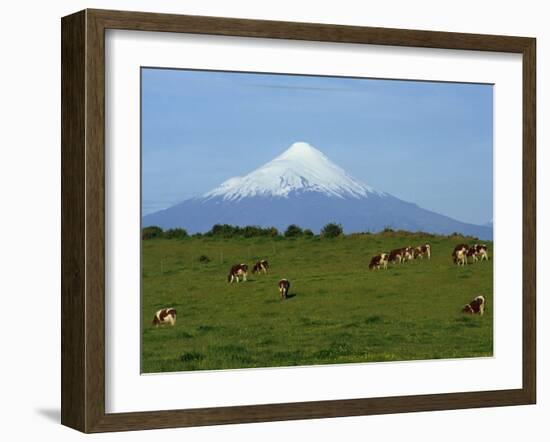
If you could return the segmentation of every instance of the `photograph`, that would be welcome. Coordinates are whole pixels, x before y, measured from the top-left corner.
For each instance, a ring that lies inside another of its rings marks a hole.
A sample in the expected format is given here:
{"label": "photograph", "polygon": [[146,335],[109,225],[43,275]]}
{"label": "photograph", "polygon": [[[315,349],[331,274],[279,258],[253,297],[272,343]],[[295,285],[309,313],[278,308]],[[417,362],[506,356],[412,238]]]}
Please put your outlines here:
{"label": "photograph", "polygon": [[141,374],[156,373],[350,364],[493,357],[493,166],[494,84],[276,73],[177,69],[141,66]]}

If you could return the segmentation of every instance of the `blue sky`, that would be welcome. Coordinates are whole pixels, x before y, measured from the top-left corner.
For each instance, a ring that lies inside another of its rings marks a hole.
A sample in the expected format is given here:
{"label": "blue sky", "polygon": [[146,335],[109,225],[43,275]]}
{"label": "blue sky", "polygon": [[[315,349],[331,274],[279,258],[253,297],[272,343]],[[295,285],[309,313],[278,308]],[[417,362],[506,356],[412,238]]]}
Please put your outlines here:
{"label": "blue sky", "polygon": [[463,221],[481,224],[493,219],[493,87],[489,85],[263,74],[197,71],[142,68],[142,213],[146,214],[209,191],[230,177],[246,174],[274,158],[296,141],[305,141],[313,145],[353,176],[378,189],[425,208]]}

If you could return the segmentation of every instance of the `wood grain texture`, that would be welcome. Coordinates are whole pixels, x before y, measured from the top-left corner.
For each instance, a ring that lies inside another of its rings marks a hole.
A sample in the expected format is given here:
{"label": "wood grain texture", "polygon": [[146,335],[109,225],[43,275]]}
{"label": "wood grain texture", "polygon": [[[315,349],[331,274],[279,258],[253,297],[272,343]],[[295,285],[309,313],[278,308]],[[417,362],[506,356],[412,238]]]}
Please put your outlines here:
{"label": "wood grain texture", "polygon": [[523,388],[530,399],[531,403],[536,403],[536,39],[530,39],[523,52],[523,261]]}
{"label": "wood grain texture", "polygon": [[408,396],[360,399],[257,405],[180,410],[109,414],[104,417],[92,431],[97,432],[119,431],[212,425],[305,419],[331,418],[338,417],[443,410],[485,407],[492,407],[527,404],[531,403],[522,390],[512,390]]}
{"label": "wood grain texture", "polygon": [[[114,431],[298,419],[305,419],[480,407],[531,404],[536,401],[536,325],[535,321],[536,297],[535,251],[536,247],[536,159],[535,40],[531,38],[330,25],[98,10],[86,10],[62,19],[62,423],[85,432]],[[105,414],[105,116],[105,48],[104,34],[106,29],[118,29],[334,42],[521,53],[523,57],[523,251],[523,388],[514,390],[489,391],[343,400],[111,414]]]}
{"label": "wood grain texture", "polygon": [[85,145],[85,67],[83,47],[85,39],[85,12],[79,12],[63,19],[62,26],[61,68],[62,82],[61,96],[62,106],[62,124],[61,137],[62,145],[61,168],[61,203],[62,261],[61,265],[62,287],[61,305],[62,327],[61,339],[62,357],[61,365],[62,389],[61,423],[82,430],[85,426],[85,351],[85,269],[85,195],[84,191],[85,165],[84,155]]}
{"label": "wood grain texture", "polygon": [[521,53],[530,39],[522,37],[458,33],[370,27],[349,26],[341,25],[243,19],[152,13],[100,10],[88,10],[94,17],[102,22],[106,29],[116,29],[203,34],[298,40],[385,45],[485,51],[514,52]]}
{"label": "wood grain texture", "polygon": [[86,43],[85,48],[87,69],[86,70],[86,158],[86,263],[86,344],[87,348],[86,373],[87,402],[86,407],[86,431],[91,431],[105,415],[105,264],[105,73],[104,27],[99,21],[90,16],[90,12],[86,10]]}

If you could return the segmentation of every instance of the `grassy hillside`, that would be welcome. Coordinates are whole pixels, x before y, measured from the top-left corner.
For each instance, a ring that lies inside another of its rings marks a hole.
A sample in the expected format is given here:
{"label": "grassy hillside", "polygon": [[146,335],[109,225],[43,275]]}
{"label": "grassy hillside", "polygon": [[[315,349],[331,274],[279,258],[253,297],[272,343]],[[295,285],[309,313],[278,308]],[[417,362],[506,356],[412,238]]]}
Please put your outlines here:
{"label": "grassy hillside", "polygon": [[[218,239],[214,238],[154,239],[143,241],[142,279],[142,372],[152,372],[364,362],[491,356],[493,347],[493,270],[492,261],[458,267],[452,264],[451,253],[455,245],[469,239],[389,232],[377,234],[350,235],[334,239],[314,237],[293,239],[253,238]],[[420,259],[400,265],[391,265],[387,271],[368,271],[368,263],[372,255],[398,247],[427,243],[432,245],[432,260]],[[249,282],[228,284],[226,277],[231,264],[246,262],[251,268],[256,259],[269,259],[271,269],[268,275],[249,275]],[[154,314],[159,308],[174,306],[178,313],[176,326],[155,328],[150,324]],[[460,308],[477,295],[485,296],[488,306],[484,317],[463,315]],[[284,277],[291,281],[290,298],[283,302],[279,300],[277,281]],[[211,262],[201,262],[200,255],[208,257]],[[489,241],[489,254],[492,260],[492,245]]]}

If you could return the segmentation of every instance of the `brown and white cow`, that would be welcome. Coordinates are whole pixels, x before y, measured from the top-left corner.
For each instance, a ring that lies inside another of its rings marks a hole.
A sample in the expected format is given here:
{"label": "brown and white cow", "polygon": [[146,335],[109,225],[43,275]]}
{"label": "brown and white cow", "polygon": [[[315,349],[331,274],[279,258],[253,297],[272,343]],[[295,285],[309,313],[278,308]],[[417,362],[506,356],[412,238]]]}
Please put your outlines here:
{"label": "brown and white cow", "polygon": [[484,313],[485,308],[486,304],[485,298],[482,296],[476,296],[470,303],[465,305],[462,310],[463,313],[472,314],[476,314],[483,315]]}
{"label": "brown and white cow", "polygon": [[379,270],[380,268],[387,269],[389,259],[389,255],[386,253],[382,253],[373,257],[372,258],[369,265],[369,269],[374,270],[374,269],[378,269]]}
{"label": "brown and white cow", "polygon": [[422,258],[426,255],[428,259],[431,259],[431,248],[429,244],[425,244],[415,248],[415,251],[418,257]]}
{"label": "brown and white cow", "polygon": [[400,249],[402,250],[402,261],[404,262],[412,260],[414,257],[414,249],[410,246]]}
{"label": "brown and white cow", "polygon": [[280,296],[280,299],[283,300],[287,298],[289,289],[290,288],[290,284],[289,280],[285,279],[281,279],[278,284]]}
{"label": "brown and white cow", "polygon": [[155,327],[157,327],[163,324],[169,324],[174,326],[176,321],[176,310],[173,308],[163,308],[155,313],[152,323]]}
{"label": "brown and white cow", "polygon": [[464,244],[460,244],[456,246],[455,246],[454,250],[452,254],[453,262],[458,265],[466,265],[467,263],[467,253],[469,248],[468,245]]}
{"label": "brown and white cow", "polygon": [[252,272],[253,274],[262,272],[265,274],[268,274],[269,264],[267,260],[259,260],[254,266]]}
{"label": "brown and white cow", "polygon": [[478,260],[478,253],[475,245],[470,247],[469,247],[466,253],[467,258],[472,258],[472,263],[477,262]]}
{"label": "brown and white cow", "polygon": [[403,249],[395,249],[391,251],[390,251],[388,259],[389,262],[402,264],[401,263],[403,259]]}
{"label": "brown and white cow", "polygon": [[487,260],[488,262],[488,255],[487,246],[484,244],[476,244],[472,247],[475,247],[477,256],[478,256],[480,261]]}
{"label": "brown and white cow", "polygon": [[231,267],[227,279],[228,277],[228,282],[231,283],[235,280],[240,283],[240,279],[241,277],[243,281],[247,281],[248,267],[249,266],[243,263],[241,264],[237,264]]}
{"label": "brown and white cow", "polygon": [[461,244],[456,245],[454,249],[453,254],[458,251],[461,250],[467,251],[466,250],[470,247],[466,244],[463,243]]}
{"label": "brown and white cow", "polygon": [[468,251],[466,250],[461,249],[454,252],[453,256],[453,260],[455,264],[460,266],[464,266],[468,263],[466,255]]}

